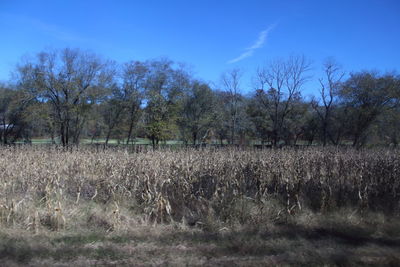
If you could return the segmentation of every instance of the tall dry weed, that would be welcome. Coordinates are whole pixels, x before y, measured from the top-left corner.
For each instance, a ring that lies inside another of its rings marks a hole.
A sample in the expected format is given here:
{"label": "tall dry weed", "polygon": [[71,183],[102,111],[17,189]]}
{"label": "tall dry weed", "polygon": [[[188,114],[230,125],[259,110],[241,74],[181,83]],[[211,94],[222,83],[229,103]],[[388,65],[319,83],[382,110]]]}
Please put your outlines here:
{"label": "tall dry weed", "polygon": [[[125,151],[113,150],[97,153],[84,148],[68,152],[55,148],[25,147],[13,148],[0,149],[0,224],[17,226],[36,231],[42,227],[47,229],[58,230],[73,226],[85,221],[97,222],[111,229],[122,228],[131,217],[138,216],[142,222],[163,223],[174,221],[200,225],[210,218],[224,222],[259,222],[261,217],[277,218],[300,213],[304,210],[327,212],[346,207],[353,207],[359,210],[382,210],[389,213],[398,212],[400,197],[400,154],[398,150],[383,149],[361,150],[330,148],[285,149],[277,150],[226,149],[184,150],[175,151],[163,150],[129,154]],[[276,209],[271,209],[272,202]]]}

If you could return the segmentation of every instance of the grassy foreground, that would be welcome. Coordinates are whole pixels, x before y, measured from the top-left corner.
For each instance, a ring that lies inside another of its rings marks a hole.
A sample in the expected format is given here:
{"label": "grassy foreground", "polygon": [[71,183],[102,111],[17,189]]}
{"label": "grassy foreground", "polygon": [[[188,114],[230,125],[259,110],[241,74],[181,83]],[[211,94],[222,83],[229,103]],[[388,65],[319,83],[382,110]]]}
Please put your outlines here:
{"label": "grassy foreground", "polygon": [[6,266],[81,266],[94,265],[177,266],[196,265],[200,266],[321,265],[400,265],[400,151],[385,149],[358,151],[346,149],[323,149],[317,148],[297,150],[236,150],[232,149],[204,150],[159,151],[131,154],[124,151],[112,150],[97,154],[87,149],[66,152],[52,148],[33,147],[1,148],[0,153],[0,262]]}

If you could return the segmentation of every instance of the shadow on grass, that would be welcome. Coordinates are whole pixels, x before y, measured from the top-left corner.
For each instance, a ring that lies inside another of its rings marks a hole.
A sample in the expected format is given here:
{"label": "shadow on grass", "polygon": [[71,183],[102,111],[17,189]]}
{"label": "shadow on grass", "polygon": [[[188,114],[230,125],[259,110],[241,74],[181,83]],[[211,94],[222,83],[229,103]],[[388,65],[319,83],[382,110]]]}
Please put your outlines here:
{"label": "shadow on grass", "polygon": [[396,248],[400,248],[400,237],[375,237],[372,235],[376,232],[372,229],[348,225],[344,225],[337,227],[322,227],[308,228],[301,225],[289,224],[280,227],[278,232],[271,233],[267,232],[263,233],[263,238],[267,239],[270,238],[284,238],[289,239],[302,238],[310,241],[329,240],[345,245],[352,246],[361,246],[371,244]]}
{"label": "shadow on grass", "polygon": [[[112,243],[119,243],[125,242],[124,237],[116,236],[108,238],[97,233],[92,233],[88,235],[78,235],[64,236],[53,240],[49,239],[31,240],[20,238],[16,238],[2,237],[0,248],[0,261],[5,259],[20,263],[26,263],[30,261],[34,258],[45,259],[53,259],[57,261],[62,261],[74,259],[80,256],[83,256],[90,259],[103,260],[116,260],[127,257],[128,255],[120,250],[115,246]],[[99,243],[102,245],[90,247],[84,246],[87,244],[92,244],[95,243]],[[106,241],[110,241],[113,242],[110,244],[101,244]]]}
{"label": "shadow on grass", "polygon": [[[74,234],[51,237],[37,237],[15,238],[3,234],[0,239],[0,260],[7,260],[22,264],[26,264],[34,259],[51,259],[57,261],[70,261],[80,257],[89,259],[110,261],[127,259],[135,256],[123,249],[125,245],[142,245],[151,244],[151,250],[143,249],[139,246],[135,250],[138,254],[149,258],[180,255],[179,246],[188,247],[186,253],[209,259],[221,259],[225,257],[231,259],[244,260],[254,257],[261,259],[275,257],[274,262],[278,264],[320,264],[349,265],[366,254],[361,255],[359,249],[370,250],[369,246],[389,252],[385,255],[371,259],[371,264],[400,264],[400,256],[392,251],[399,251],[400,241],[399,237],[374,237],[374,231],[362,227],[352,226],[322,227],[308,228],[301,225],[291,224],[279,225],[269,231],[244,230],[240,231],[214,232],[201,231],[197,229],[179,230],[171,228],[155,229],[158,234],[152,233],[151,228],[147,228],[127,234],[110,234],[103,232],[93,232],[82,234]],[[362,260],[358,264],[363,264],[369,260]]]}

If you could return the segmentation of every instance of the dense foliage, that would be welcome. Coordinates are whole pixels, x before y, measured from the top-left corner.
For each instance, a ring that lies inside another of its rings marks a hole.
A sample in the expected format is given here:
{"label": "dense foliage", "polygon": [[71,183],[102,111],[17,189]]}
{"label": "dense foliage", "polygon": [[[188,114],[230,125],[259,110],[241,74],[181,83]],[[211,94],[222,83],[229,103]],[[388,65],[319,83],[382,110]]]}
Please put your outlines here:
{"label": "dense foliage", "polygon": [[2,143],[11,143],[20,140],[28,141],[33,138],[47,138],[64,146],[78,144],[83,139],[104,139],[105,145],[112,139],[118,139],[120,143],[133,143],[137,137],[146,138],[155,146],[166,140],[180,140],[187,144],[210,143],[248,144],[254,142],[276,146],[298,144],[351,144],[358,148],[368,143],[397,145],[400,90],[400,78],[395,74],[380,74],[373,72],[364,72],[345,74],[334,61],[328,60],[324,65],[325,76],[319,78],[319,94],[308,101],[302,95],[305,86],[312,78],[310,74],[311,63],[303,57],[293,57],[283,60],[276,60],[265,66],[258,68],[253,78],[254,87],[248,94],[244,94],[242,71],[235,69],[222,74],[220,83],[212,86],[196,78],[181,64],[177,64],[167,59],[129,62],[121,65],[102,59],[96,55],[75,49],[41,52],[35,58],[18,65],[13,83],[0,87],[0,137]]}

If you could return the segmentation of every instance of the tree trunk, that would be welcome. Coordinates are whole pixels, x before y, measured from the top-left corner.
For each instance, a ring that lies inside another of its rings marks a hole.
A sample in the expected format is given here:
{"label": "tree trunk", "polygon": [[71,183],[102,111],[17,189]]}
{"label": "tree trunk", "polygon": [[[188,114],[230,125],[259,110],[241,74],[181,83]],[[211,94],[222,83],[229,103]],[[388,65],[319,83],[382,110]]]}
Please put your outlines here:
{"label": "tree trunk", "polygon": [[70,132],[69,125],[69,120],[67,120],[65,128],[65,143],[68,148],[69,145],[69,136]]}
{"label": "tree trunk", "polygon": [[192,132],[192,136],[193,140],[192,138],[193,142],[193,145],[196,145],[197,135],[197,134],[195,131],[193,134]]}
{"label": "tree trunk", "polygon": [[136,110],[134,106],[132,106],[130,114],[130,122],[128,134],[126,144],[128,145],[130,141],[132,135],[134,123],[134,114],[135,110]]}
{"label": "tree trunk", "polygon": [[105,148],[108,144],[111,133],[111,130],[110,127],[107,133],[106,138],[104,145]]}
{"label": "tree trunk", "polygon": [[3,118],[2,124],[3,128],[2,126],[3,129],[1,131],[1,138],[0,138],[3,142],[3,144],[6,144],[7,140],[6,142],[6,132],[5,121]]}
{"label": "tree trunk", "polygon": [[64,122],[61,122],[60,129],[60,137],[63,148],[64,147],[66,146],[65,136],[64,127],[65,129],[64,125]]}
{"label": "tree trunk", "polygon": [[129,126],[129,128],[126,144],[128,145],[130,141],[133,130],[133,126],[134,124],[132,118]]}
{"label": "tree trunk", "polygon": [[155,150],[156,146],[155,136],[153,135],[149,138],[151,138],[153,150]]}
{"label": "tree trunk", "polygon": [[327,124],[325,120],[324,119],[323,126],[323,130],[322,128],[323,132],[323,141],[322,139],[323,143],[323,147],[325,147],[327,142]]}

